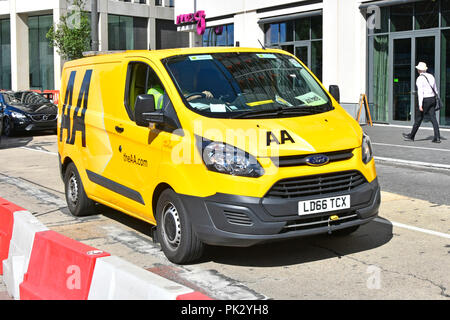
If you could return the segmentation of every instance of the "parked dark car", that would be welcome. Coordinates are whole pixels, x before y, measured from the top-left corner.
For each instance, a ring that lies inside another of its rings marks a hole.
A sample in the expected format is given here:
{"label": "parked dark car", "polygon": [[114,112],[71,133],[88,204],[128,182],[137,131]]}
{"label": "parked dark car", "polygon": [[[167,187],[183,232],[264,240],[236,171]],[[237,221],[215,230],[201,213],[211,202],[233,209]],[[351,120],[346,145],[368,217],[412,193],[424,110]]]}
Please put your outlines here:
{"label": "parked dark car", "polygon": [[41,95],[32,91],[25,91],[15,92],[9,91],[7,92],[0,92],[0,105],[3,109],[3,134],[6,136],[10,136],[19,131],[25,132],[30,131],[34,131],[51,130],[56,132],[57,124],[57,106]]}
{"label": "parked dark car", "polygon": [[3,124],[3,116],[4,118],[3,111],[3,105],[0,105],[0,143],[1,145],[1,140]]}

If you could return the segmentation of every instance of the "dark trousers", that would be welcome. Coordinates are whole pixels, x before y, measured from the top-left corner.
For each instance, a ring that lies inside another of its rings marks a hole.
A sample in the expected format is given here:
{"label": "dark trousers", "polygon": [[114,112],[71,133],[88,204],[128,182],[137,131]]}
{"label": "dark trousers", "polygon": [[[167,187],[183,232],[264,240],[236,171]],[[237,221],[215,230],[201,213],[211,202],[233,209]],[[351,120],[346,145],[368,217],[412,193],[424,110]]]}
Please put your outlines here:
{"label": "dark trousers", "polygon": [[430,97],[432,98],[424,98],[423,103],[423,112],[419,110],[417,110],[415,122],[411,132],[411,137],[414,138],[424,118],[424,116],[428,114],[432,123],[434,131],[434,139],[439,141],[440,137],[439,125],[436,117],[436,113],[435,109],[436,105],[436,101],[435,97]]}

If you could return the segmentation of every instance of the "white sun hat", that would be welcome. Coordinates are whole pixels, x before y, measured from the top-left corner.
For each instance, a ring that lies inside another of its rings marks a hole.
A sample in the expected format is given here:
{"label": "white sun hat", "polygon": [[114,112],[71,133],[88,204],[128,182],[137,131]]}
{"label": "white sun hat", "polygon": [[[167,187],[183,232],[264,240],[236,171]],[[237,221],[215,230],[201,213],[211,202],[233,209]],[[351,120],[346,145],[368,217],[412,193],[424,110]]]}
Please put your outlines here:
{"label": "white sun hat", "polygon": [[427,71],[428,69],[427,65],[425,64],[427,63],[421,62],[416,66],[416,70],[417,69],[420,71]]}

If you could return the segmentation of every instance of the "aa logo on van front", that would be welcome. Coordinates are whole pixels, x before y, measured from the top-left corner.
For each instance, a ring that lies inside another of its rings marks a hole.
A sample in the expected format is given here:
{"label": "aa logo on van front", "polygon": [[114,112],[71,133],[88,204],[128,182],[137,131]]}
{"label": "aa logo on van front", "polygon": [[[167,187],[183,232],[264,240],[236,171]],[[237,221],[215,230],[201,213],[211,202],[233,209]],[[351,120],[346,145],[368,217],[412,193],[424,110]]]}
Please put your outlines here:
{"label": "aa logo on van front", "polygon": [[291,136],[286,130],[281,130],[280,135],[280,139],[278,139],[276,135],[271,131],[268,131],[267,134],[267,146],[269,146],[273,143],[276,143],[277,145],[284,144],[288,141],[292,142],[290,143],[295,143],[294,139]]}
{"label": "aa logo on van front", "polygon": [[62,115],[60,133],[60,142],[62,142],[63,131],[67,129],[67,136],[66,143],[69,144],[74,145],[77,131],[81,132],[82,138],[82,146],[86,148],[86,138],[85,115],[88,104],[89,92],[90,84],[93,70],[86,70],[78,96],[77,104],[72,117],[70,116],[73,105],[73,99],[74,87],[77,71],[72,71],[69,78],[65,92],[65,97],[62,109]]}

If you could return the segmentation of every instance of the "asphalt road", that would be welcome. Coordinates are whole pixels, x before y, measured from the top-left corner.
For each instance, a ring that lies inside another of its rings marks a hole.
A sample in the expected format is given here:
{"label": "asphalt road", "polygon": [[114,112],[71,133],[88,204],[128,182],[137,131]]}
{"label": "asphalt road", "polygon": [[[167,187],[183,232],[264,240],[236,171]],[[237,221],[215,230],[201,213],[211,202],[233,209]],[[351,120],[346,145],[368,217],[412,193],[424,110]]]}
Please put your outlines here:
{"label": "asphalt road", "polygon": [[[246,248],[209,247],[201,261],[188,266],[177,266],[170,263],[149,236],[149,225],[115,211],[102,207],[99,215],[82,218],[72,217],[68,212],[64,198],[63,185],[58,173],[56,137],[52,135],[35,136],[23,136],[10,139],[3,138],[3,146],[0,150],[0,196],[26,208],[51,229],[125,259],[137,265],[199,290],[217,299],[307,299],[450,299],[450,278],[447,271],[450,261],[450,206],[448,201],[449,171],[425,168],[383,161],[377,162],[378,175],[383,189],[381,207],[378,219],[362,227],[351,236],[341,238],[325,235],[280,242]],[[402,141],[382,140],[385,133],[379,128],[364,128],[369,131],[374,143],[402,144]],[[380,145],[374,144],[375,156],[409,160],[409,152],[384,153]],[[435,158],[428,158],[430,150],[423,149],[423,159],[414,157],[410,161],[422,160],[430,163]],[[443,151],[443,165],[449,155]],[[0,283],[0,299],[5,296]],[[436,147],[424,141],[424,147]],[[446,149],[445,140],[439,148]]]}
{"label": "asphalt road", "polygon": [[[433,136],[432,128],[421,128],[418,133],[414,142],[404,140],[401,134],[409,132],[410,127],[380,126],[373,126],[375,127],[364,126],[363,129],[371,138],[373,145],[375,155],[377,158],[377,171],[382,190],[429,201],[435,204],[441,204],[450,205],[450,130],[441,129],[442,143],[438,144],[431,143]],[[440,170],[440,167],[445,167],[448,166],[449,170]]]}

